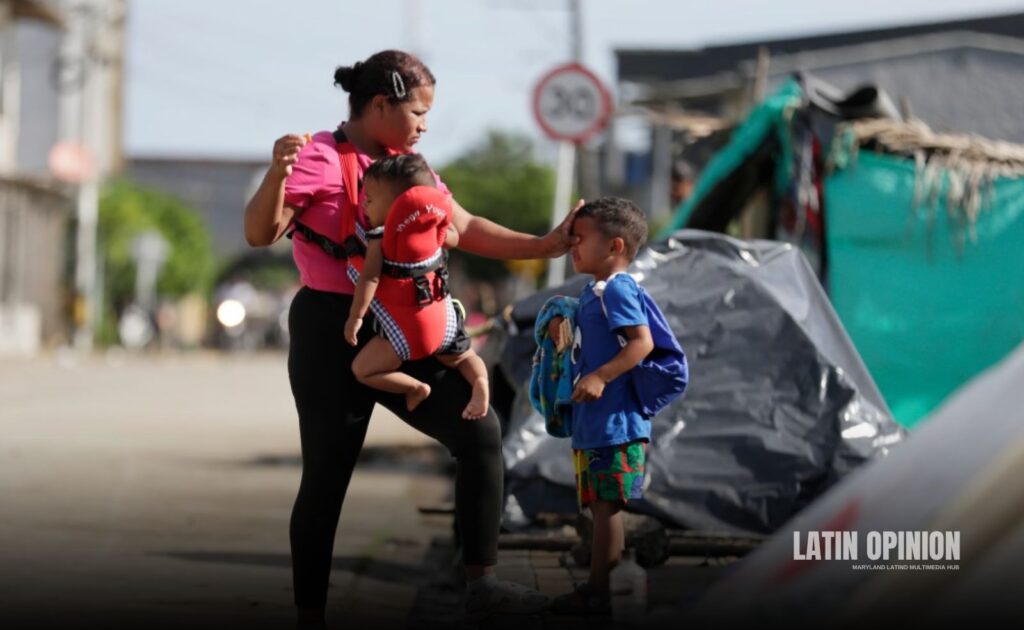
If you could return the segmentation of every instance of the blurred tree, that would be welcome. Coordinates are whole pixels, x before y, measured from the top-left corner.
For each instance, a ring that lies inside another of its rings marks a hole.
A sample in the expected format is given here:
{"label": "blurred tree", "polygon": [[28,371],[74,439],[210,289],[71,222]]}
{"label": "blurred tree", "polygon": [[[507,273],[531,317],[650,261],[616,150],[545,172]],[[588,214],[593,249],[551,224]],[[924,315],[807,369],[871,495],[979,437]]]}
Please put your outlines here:
{"label": "blurred tree", "polygon": [[103,323],[99,337],[101,342],[116,341],[116,322],[121,310],[133,300],[135,287],[135,264],[131,253],[133,240],[144,231],[157,230],[170,246],[170,252],[161,269],[157,283],[157,293],[162,297],[178,298],[191,293],[205,293],[209,290],[214,270],[214,261],[209,234],[198,213],[180,199],[126,180],[118,180],[106,185],[101,196],[99,211],[99,235],[103,264]]}
{"label": "blurred tree", "polygon": [[[532,142],[528,137],[499,131],[490,131],[486,139],[440,170],[440,175],[461,205],[474,214],[484,217],[511,229],[540,235],[549,231],[555,176],[553,169],[534,160]],[[492,280],[507,276],[510,272],[502,261],[476,257],[457,251],[453,253],[453,262],[459,263],[471,279]]]}

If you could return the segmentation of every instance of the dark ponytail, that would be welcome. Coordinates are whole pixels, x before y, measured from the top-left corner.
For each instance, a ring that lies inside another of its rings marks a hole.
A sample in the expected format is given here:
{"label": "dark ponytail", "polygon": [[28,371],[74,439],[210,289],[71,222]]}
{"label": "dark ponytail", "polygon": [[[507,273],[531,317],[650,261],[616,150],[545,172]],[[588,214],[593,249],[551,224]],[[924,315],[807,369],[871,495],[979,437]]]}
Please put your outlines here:
{"label": "dark ponytail", "polygon": [[363,62],[357,62],[351,67],[339,66],[336,70],[334,76],[334,85],[348,92],[352,92],[363,66]]}
{"label": "dark ponytail", "polygon": [[352,66],[343,66],[336,68],[334,75],[334,84],[349,93],[350,114],[351,118],[358,118],[375,95],[386,95],[392,105],[412,99],[411,93],[414,88],[426,85],[435,85],[436,81],[433,75],[423,62],[413,55],[395,50],[387,50],[376,53],[363,62],[357,62]]}

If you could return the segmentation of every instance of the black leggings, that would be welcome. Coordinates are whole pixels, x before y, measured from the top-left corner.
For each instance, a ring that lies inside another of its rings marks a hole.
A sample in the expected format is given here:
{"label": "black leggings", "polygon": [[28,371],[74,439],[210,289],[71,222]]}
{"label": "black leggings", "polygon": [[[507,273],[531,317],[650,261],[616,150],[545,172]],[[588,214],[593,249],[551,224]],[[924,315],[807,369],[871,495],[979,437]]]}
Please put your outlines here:
{"label": "black leggings", "polygon": [[402,370],[431,386],[431,395],[412,412],[406,411],[404,396],[371,389],[358,382],[350,369],[355,356],[372,336],[373,320],[369,314],[359,334],[359,348],[352,347],[342,338],[352,296],[302,288],[293,299],[289,314],[290,346],[288,361],[289,378],[298,413],[302,454],[302,476],[290,523],[295,604],[303,608],[321,608],[325,606],[334,539],[345,494],[367,431],[369,419],[375,403],[381,403],[410,425],[444,444],[457,459],[455,491],[456,518],[463,546],[463,562],[468,565],[495,565],[503,488],[503,468],[499,421],[492,408],[484,418],[470,422],[460,416],[471,395],[470,386],[457,371],[445,369],[434,357],[403,364]]}

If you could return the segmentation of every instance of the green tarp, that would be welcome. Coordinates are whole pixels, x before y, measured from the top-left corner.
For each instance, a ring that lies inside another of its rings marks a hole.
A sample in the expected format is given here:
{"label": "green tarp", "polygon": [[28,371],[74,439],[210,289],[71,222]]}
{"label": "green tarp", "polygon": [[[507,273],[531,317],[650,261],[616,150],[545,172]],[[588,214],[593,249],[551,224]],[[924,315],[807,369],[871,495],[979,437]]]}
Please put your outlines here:
{"label": "green tarp", "polygon": [[[911,427],[966,381],[1005,356],[1024,340],[1024,179],[997,179],[987,205],[976,224],[976,241],[965,236],[947,214],[944,188],[937,208],[913,210],[915,171],[913,159],[857,149],[847,136],[831,157],[840,167],[824,181],[826,242],[829,263],[827,285],[834,307],[899,423]],[[775,192],[784,190],[793,174],[789,120],[794,109],[804,105],[799,83],[789,81],[754,109],[705,167],[691,197],[679,208],[663,237],[683,227],[700,204],[709,202],[711,192],[737,170],[768,140],[778,139],[774,165]]]}
{"label": "green tarp", "polygon": [[694,210],[722,180],[739,167],[761,146],[770,134],[777,134],[782,155],[776,163],[776,188],[781,191],[788,185],[791,177],[792,163],[787,119],[793,108],[798,107],[802,101],[802,91],[796,80],[790,79],[779,87],[777,91],[756,106],[740,126],[733,132],[727,145],[713,156],[703,169],[691,195],[675,212],[672,223],[661,233],[663,238],[684,227]]}
{"label": "green tarp", "polygon": [[912,159],[861,150],[850,165],[833,173],[825,182],[830,296],[836,310],[894,414],[903,426],[913,426],[967,380],[1000,360],[1024,340],[1024,179],[997,179],[988,206],[977,219],[975,243],[968,236],[960,246],[958,223],[947,214],[944,189],[934,215],[930,207],[912,211],[915,171]]}

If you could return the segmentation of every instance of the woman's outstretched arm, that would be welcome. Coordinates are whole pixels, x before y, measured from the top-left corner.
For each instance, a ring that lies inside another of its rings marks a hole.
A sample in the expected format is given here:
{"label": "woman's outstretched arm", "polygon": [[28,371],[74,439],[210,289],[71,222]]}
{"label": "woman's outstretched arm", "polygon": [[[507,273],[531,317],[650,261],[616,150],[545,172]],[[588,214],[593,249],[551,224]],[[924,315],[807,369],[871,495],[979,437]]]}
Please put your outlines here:
{"label": "woman's outstretched arm", "polygon": [[452,223],[459,233],[458,245],[460,249],[473,254],[500,259],[526,259],[551,258],[563,255],[570,249],[574,238],[569,234],[574,212],[585,203],[581,199],[559,226],[544,236],[537,236],[511,230],[482,217],[471,214],[453,199],[453,214]]}

